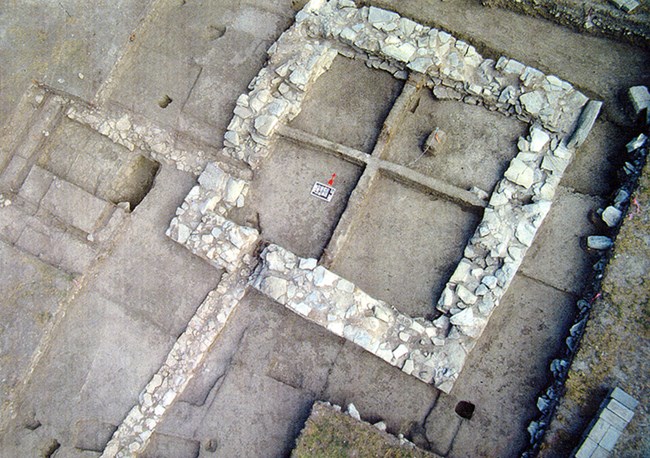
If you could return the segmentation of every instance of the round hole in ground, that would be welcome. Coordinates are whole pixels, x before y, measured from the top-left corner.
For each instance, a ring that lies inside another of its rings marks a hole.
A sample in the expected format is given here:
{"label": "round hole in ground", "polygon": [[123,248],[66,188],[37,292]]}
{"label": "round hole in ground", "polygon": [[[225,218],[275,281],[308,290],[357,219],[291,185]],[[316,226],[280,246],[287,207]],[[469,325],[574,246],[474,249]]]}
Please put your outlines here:
{"label": "round hole in ground", "polygon": [[162,108],[164,109],[165,108],[170,104],[171,104],[173,100],[167,95],[165,95],[158,101],[158,105]]}
{"label": "round hole in ground", "polygon": [[456,414],[465,419],[470,420],[472,417],[475,409],[475,405],[468,401],[461,401],[456,405],[455,410]]}

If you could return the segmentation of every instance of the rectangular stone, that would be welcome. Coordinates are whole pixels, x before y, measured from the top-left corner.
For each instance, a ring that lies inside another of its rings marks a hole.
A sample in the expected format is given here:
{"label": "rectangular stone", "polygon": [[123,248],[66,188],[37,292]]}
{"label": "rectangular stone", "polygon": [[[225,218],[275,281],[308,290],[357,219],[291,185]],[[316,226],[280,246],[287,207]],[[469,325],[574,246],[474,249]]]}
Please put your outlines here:
{"label": "rectangular stone", "polygon": [[589,432],[588,437],[590,439],[597,443],[600,441],[610,427],[610,424],[604,420],[599,418]]}
{"label": "rectangular stone", "polygon": [[71,183],[57,178],[52,183],[41,202],[43,208],[47,210],[64,222],[87,233],[92,233],[95,229],[100,219],[112,204],[100,199]]}
{"label": "rectangular stone", "polygon": [[582,444],[576,453],[574,458],[590,458],[593,452],[598,446],[597,442],[593,441],[588,436]]}
{"label": "rectangular stone", "polygon": [[611,398],[616,400],[629,409],[634,410],[638,406],[639,402],[634,398],[618,387],[616,387],[610,395]]}
{"label": "rectangular stone", "polygon": [[621,431],[626,427],[628,422],[611,411],[605,408],[600,415],[600,419],[602,419],[619,430]]}
{"label": "rectangular stone", "polygon": [[611,398],[606,408],[614,413],[623,419],[627,422],[631,420],[635,413],[619,402]]}
{"label": "rectangular stone", "polygon": [[607,431],[603,437],[599,442],[599,446],[610,452],[613,450],[622,432],[613,427],[610,427]]}

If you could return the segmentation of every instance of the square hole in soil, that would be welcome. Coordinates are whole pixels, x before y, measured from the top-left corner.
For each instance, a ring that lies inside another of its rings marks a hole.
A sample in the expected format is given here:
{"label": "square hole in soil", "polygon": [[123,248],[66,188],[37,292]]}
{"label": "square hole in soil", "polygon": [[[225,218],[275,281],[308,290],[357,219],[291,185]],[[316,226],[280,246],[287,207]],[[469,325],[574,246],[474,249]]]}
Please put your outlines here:
{"label": "square hole in soil", "polygon": [[383,122],[401,91],[404,83],[396,79],[388,72],[368,68],[363,61],[337,56],[330,69],[315,82],[302,106],[301,113],[289,125],[331,141],[370,153],[376,142]]}
{"label": "square hole in soil", "polygon": [[[267,158],[252,183],[245,208],[232,210],[229,217],[240,224],[257,225],[261,228],[261,235],[265,240],[278,244],[300,256],[319,258],[327,244],[340,217],[346,207],[349,196],[356,185],[363,171],[361,167],[338,158],[326,152],[283,139],[279,139],[275,146],[273,154]],[[310,195],[314,182],[326,183],[335,172],[336,176],[333,186],[336,190],[331,201],[327,202]]]}
{"label": "square hole in soil", "polygon": [[[517,138],[527,133],[528,126],[512,117],[507,117],[498,112],[492,112],[483,107],[470,105],[454,100],[436,100],[431,91],[425,88],[420,91],[420,96],[414,107],[405,114],[404,118],[386,152],[384,159],[409,167],[423,174],[437,178],[464,189],[476,186],[490,193],[507,168],[511,159],[517,154]],[[428,153],[418,159],[422,153],[424,144],[428,136],[437,127],[445,133],[446,139],[432,155]]]}
{"label": "square hole in soil", "polygon": [[438,197],[426,194],[380,175],[369,191],[364,206],[357,215],[352,231],[343,249],[332,266],[333,271],[354,283],[373,297],[387,302],[406,314],[413,316],[426,316],[434,312],[434,304],[460,259],[466,244],[480,220],[481,215]]}

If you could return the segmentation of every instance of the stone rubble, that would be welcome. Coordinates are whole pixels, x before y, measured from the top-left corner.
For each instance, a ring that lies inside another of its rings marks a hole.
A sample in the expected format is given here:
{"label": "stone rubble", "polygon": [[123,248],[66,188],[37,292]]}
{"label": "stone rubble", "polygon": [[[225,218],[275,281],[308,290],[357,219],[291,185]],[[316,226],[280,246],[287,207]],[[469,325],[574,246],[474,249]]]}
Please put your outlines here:
{"label": "stone rubble", "polygon": [[442,318],[433,322],[420,318],[410,318],[383,301],[374,299],[350,282],[317,264],[315,259],[300,258],[282,247],[271,244],[260,255],[262,262],[254,273],[253,287],[303,317],[356,344],[409,374],[429,383],[435,383],[440,389],[447,390],[452,386],[446,383],[450,375],[459,372],[465,357],[464,351],[456,342],[444,340],[450,325],[449,319]]}
{"label": "stone rubble", "polygon": [[243,206],[249,187],[248,182],[228,174],[217,163],[209,163],[198,179],[199,184],[193,187],[177,210],[166,233],[172,239],[185,246],[193,253],[205,259],[217,268],[223,268],[229,271],[234,271],[245,253],[249,253],[259,240],[259,233],[256,229],[239,225],[225,218],[226,213],[233,208]]}
{"label": "stone rubble", "polygon": [[192,151],[183,150],[176,147],[176,137],[174,133],[157,126],[146,118],[117,108],[102,108],[90,107],[76,101],[70,101],[70,106],[65,114],[68,118],[87,126],[132,151],[138,149],[150,156],[155,161],[172,165],[181,170],[197,175],[205,168],[206,164],[216,159],[213,154],[198,147]]}

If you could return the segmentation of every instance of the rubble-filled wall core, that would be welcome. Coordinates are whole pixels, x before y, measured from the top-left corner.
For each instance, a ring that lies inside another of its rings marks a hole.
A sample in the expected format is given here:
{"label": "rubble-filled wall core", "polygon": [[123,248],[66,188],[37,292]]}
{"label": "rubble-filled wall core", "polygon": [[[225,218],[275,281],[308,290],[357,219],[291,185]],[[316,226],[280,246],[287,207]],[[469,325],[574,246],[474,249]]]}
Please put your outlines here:
{"label": "rubble-filled wall core", "polygon": [[[270,47],[268,63],[249,84],[250,92],[240,96],[224,139],[224,153],[249,172],[210,161],[177,212],[166,234],[228,274],[216,292],[226,299],[207,298],[206,304],[225,302],[225,311],[204,304],[172,350],[169,360],[152,381],[107,446],[104,456],[125,456],[141,452],[163,414],[188,381],[249,284],[300,315],[349,340],[405,372],[449,393],[468,356],[509,286],[548,211],[563,174],[596,119],[602,103],[590,100],[569,83],[502,56],[498,61],[481,57],[475,48],[445,32],[416,23],[393,12],[373,7],[357,8],[352,0],[312,0],[296,16],[295,23]],[[262,240],[258,230],[237,224],[228,218],[231,209],[245,206],[251,172],[260,168],[273,149],[274,139],[288,122],[297,116],[312,83],[324,73],[338,54],[364,60],[368,66],[384,70],[401,79],[418,79],[439,98],[457,100],[529,122],[529,134],[517,142],[518,152],[486,204],[482,219],[436,305],[439,317],[432,321],[402,314],[390,305],[372,298],[349,281],[328,270],[315,259],[301,258],[277,245],[266,246],[258,260],[254,255]],[[223,318],[210,325],[212,314]],[[181,363],[187,351],[192,362]],[[205,339],[200,333],[203,328],[209,331]],[[198,345],[198,349],[188,350],[190,344]]]}

